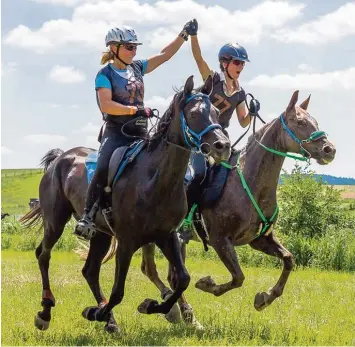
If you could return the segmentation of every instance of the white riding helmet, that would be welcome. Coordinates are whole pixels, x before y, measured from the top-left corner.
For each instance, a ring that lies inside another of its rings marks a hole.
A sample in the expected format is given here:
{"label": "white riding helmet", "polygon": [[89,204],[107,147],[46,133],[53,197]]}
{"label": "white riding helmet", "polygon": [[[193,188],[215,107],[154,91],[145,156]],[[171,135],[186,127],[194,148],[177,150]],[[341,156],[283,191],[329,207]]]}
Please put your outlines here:
{"label": "white riding helmet", "polygon": [[121,44],[128,43],[133,43],[139,45],[143,44],[142,43],[138,41],[137,36],[135,32],[131,27],[125,26],[120,26],[122,27],[117,27],[110,30],[107,34],[105,38],[105,42],[106,46],[108,46],[113,43],[123,43]]}

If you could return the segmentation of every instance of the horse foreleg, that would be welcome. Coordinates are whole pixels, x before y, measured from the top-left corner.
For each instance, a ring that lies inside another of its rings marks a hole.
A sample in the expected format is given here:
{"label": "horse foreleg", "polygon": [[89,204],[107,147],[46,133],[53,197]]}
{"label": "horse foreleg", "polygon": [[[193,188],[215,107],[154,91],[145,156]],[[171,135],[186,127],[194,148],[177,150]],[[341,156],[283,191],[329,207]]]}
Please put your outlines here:
{"label": "horse foreleg", "polygon": [[[106,305],[107,301],[101,289],[99,281],[99,277],[102,261],[105,256],[109,250],[112,238],[110,235],[103,233],[99,232],[90,240],[90,246],[88,256],[85,264],[82,270],[82,273],[88,284],[98,304],[98,309]],[[105,330],[109,332],[115,332],[119,331],[118,325],[114,318],[113,313],[105,327]]]}
{"label": "horse foreleg", "polygon": [[254,240],[250,244],[250,246],[255,249],[263,252],[266,254],[280,258],[283,262],[284,266],[280,277],[278,281],[275,286],[271,288],[266,292],[257,293],[255,297],[254,304],[255,309],[259,310],[259,311],[270,305],[275,299],[282,295],[286,283],[294,265],[293,255],[276,239],[274,237],[272,233],[266,236],[264,235]]}
{"label": "horse foreleg", "polygon": [[[226,267],[232,276],[232,280],[227,283],[218,285],[210,276],[205,277],[200,279],[195,285],[195,287],[203,291],[214,294],[215,296],[219,296],[235,288],[241,287],[245,278],[239,264],[235,250],[233,245],[230,240],[226,237],[219,237],[218,239],[210,238],[210,244],[216,251],[219,257]],[[209,234],[214,235],[213,232]]]}
{"label": "horse foreleg", "polygon": [[148,314],[155,313],[168,313],[188,286],[190,281],[190,277],[187,271],[181,256],[180,246],[176,232],[171,232],[168,236],[156,242],[156,243],[161,249],[163,253],[168,260],[175,268],[177,276],[177,284],[175,289],[172,295],[164,302],[159,305],[157,301],[150,299],[146,299],[138,308],[139,312]]}
{"label": "horse foreleg", "polygon": [[120,239],[120,244],[117,250],[116,255],[116,266],[115,273],[114,284],[110,298],[108,303],[100,308],[96,307],[88,307],[84,309],[83,314],[84,317],[91,321],[97,321],[109,323],[112,318],[112,309],[121,302],[124,296],[124,292],[125,282],[128,271],[132,257],[134,252],[132,248],[129,246],[129,242],[125,242]]}
{"label": "horse foreleg", "polygon": [[[142,258],[141,269],[142,273],[148,277],[153,284],[157,287],[161,294],[161,298],[166,301],[173,293],[171,289],[164,284],[160,278],[156,268],[155,257],[154,259],[155,251],[155,244],[151,244],[143,245],[142,250]],[[165,318],[171,323],[178,323],[181,319],[180,312],[178,307],[176,303],[169,312],[165,314]]]}

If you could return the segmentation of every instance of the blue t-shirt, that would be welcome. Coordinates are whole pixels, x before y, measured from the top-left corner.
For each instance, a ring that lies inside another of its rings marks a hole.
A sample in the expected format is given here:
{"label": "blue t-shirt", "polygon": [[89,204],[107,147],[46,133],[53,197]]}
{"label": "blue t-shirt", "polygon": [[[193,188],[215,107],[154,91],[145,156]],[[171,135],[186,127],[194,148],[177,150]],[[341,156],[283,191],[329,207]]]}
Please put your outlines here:
{"label": "blue t-shirt", "polygon": [[[143,77],[146,70],[148,61],[146,60],[136,60],[124,70],[120,70],[116,68],[111,64],[109,64],[100,70],[97,75],[95,81],[95,87],[98,107],[100,108],[97,92],[99,88],[107,88],[112,90],[112,100],[124,105],[143,105],[144,95],[144,86]],[[116,123],[122,124],[135,118],[134,116],[116,116],[103,113],[104,120],[112,121]]]}

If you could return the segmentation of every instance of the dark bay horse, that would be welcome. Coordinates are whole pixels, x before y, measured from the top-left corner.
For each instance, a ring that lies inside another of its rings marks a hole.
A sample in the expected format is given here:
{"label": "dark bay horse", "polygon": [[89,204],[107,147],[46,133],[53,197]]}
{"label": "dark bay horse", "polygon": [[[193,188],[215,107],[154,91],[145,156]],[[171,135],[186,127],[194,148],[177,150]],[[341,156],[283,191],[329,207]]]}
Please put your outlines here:
{"label": "dark bay horse", "polygon": [[[277,297],[281,296],[294,264],[292,254],[277,240],[272,229],[272,223],[263,230],[265,224],[247,192],[246,184],[266,220],[276,221],[278,213],[276,197],[276,192],[280,174],[284,161],[286,152],[301,153],[302,157],[297,154],[293,156],[309,159],[314,158],[318,164],[323,165],[330,163],[334,159],[336,150],[333,144],[327,140],[326,134],[318,129],[317,121],[307,112],[310,96],[297,107],[298,90],[293,95],[285,112],[279,117],[271,121],[250,137],[247,144],[239,153],[232,155],[229,167],[231,169],[225,187],[219,199],[212,208],[206,208],[201,204],[200,209],[209,235],[208,244],[213,247],[232,277],[231,281],[223,284],[218,284],[209,276],[200,279],[195,286],[201,290],[219,296],[234,288],[242,287],[244,276],[238,261],[236,252],[234,247],[248,244],[253,248],[266,254],[280,258],[283,262],[282,274],[274,287],[265,292],[257,293],[255,297],[254,306],[257,310],[262,310],[273,302]],[[154,245],[145,245],[143,251],[142,270],[162,293],[168,288],[159,278],[154,260]],[[192,308],[183,296],[178,300],[183,321],[200,326],[193,314]],[[172,289],[176,286],[176,273],[170,266],[168,280]],[[180,312],[175,310],[166,317],[171,321],[178,321],[180,317]],[[182,244],[182,252],[184,259],[186,252],[186,244]],[[196,229],[201,228],[200,223],[195,223]],[[245,179],[245,184],[243,184],[241,176]]]}
{"label": "dark bay horse", "polygon": [[[99,306],[84,308],[83,315],[86,319],[106,322],[105,331],[119,331],[111,310],[123,300],[125,281],[133,253],[147,242],[157,244],[177,273],[177,285],[162,304],[147,298],[138,308],[141,313],[168,313],[189,284],[190,278],[180,254],[180,245],[175,231],[187,212],[186,194],[184,188],[184,178],[190,155],[191,149],[207,151],[218,163],[229,158],[231,150],[230,142],[217,123],[217,112],[208,97],[212,87],[212,78],[208,79],[198,94],[193,91],[193,76],[187,79],[183,91],[176,93],[168,109],[159,121],[156,133],[145,148],[137,156],[134,163],[126,167],[119,179],[112,188],[112,202],[114,225],[114,235],[117,240],[116,265],[114,284],[108,303],[100,287],[99,278],[101,262],[109,250],[112,236],[100,212],[96,222],[98,229],[105,231],[96,233],[90,242],[89,254],[82,272]],[[29,225],[42,219],[44,226],[44,237],[36,251],[43,284],[42,304],[43,310],[36,315],[35,324],[39,329],[47,329],[51,319],[51,309],[56,303],[50,287],[48,272],[51,250],[62,234],[65,225],[73,214],[76,218],[83,213],[85,195],[88,185],[86,176],[85,159],[92,150],[79,146],[64,153],[60,150],[51,150],[42,160],[46,171],[39,186],[40,205],[23,217],[22,222]]]}

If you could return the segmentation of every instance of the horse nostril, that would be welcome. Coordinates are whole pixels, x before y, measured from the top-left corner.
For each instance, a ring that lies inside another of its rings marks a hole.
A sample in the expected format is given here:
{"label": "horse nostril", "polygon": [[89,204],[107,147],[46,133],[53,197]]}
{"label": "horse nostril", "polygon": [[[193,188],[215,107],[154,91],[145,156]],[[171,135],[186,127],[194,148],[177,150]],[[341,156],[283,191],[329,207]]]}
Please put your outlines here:
{"label": "horse nostril", "polygon": [[227,142],[220,140],[215,142],[214,141],[213,145],[216,150],[221,151],[228,149],[229,149],[230,145],[230,142]]}
{"label": "horse nostril", "polygon": [[334,149],[330,146],[328,145],[324,147],[323,150],[324,152],[328,154],[334,151]]}

